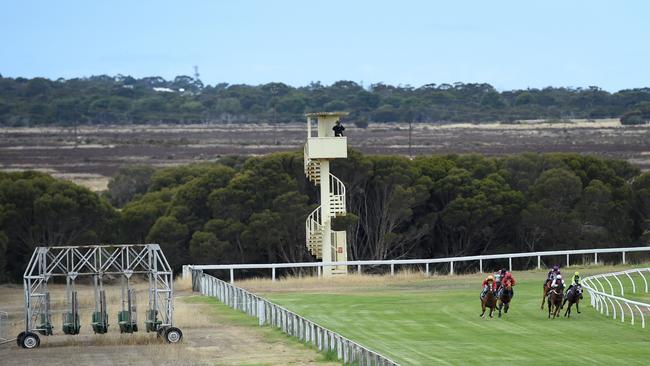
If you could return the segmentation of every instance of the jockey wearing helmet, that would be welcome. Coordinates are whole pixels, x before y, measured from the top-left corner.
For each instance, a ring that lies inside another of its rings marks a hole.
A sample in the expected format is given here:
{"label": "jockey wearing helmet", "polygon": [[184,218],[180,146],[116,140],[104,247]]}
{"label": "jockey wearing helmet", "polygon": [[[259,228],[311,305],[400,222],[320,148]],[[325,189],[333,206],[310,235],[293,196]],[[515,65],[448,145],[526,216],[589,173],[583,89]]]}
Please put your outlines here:
{"label": "jockey wearing helmet", "polygon": [[507,271],[505,268],[502,268],[502,269],[496,272],[494,276],[496,280],[496,286],[498,289],[501,285],[502,280],[505,275],[506,275]]}
{"label": "jockey wearing helmet", "polygon": [[511,297],[514,296],[514,292],[512,287],[516,286],[516,281],[510,272],[506,272],[501,281],[501,286],[499,292],[499,296],[501,295],[502,291],[506,290],[510,289],[509,290]]}
{"label": "jockey wearing helmet", "polygon": [[496,291],[496,286],[493,275],[489,275],[483,282],[482,285],[483,289],[480,295],[481,299],[486,295],[488,291]]}
{"label": "jockey wearing helmet", "polygon": [[559,285],[560,289],[563,289],[565,285],[565,282],[561,275],[562,274],[557,274],[553,280],[552,279],[551,285],[550,287],[554,289],[558,287]]}
{"label": "jockey wearing helmet", "polygon": [[[572,288],[581,289],[580,276],[579,272],[576,271],[573,276],[571,280],[571,282],[566,292],[568,296],[569,290],[570,292]],[[582,293],[580,293],[580,298],[582,298]]]}
{"label": "jockey wearing helmet", "polygon": [[547,277],[545,281],[544,286],[549,286],[552,281],[554,280],[557,275],[561,275],[560,269],[558,265],[554,265],[549,271],[547,275]]}

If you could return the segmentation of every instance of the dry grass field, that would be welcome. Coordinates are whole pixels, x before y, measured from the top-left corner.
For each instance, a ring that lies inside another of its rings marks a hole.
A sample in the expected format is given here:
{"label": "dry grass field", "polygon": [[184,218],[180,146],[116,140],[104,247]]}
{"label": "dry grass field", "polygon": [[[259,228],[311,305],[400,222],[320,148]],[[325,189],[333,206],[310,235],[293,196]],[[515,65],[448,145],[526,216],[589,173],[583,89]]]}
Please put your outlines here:
{"label": "dry grass field", "polygon": [[[259,124],[120,126],[81,126],[76,133],[70,128],[53,127],[39,128],[0,128],[0,169],[5,171],[35,169],[83,184],[94,190],[104,190],[109,179],[122,166],[132,164],[146,164],[159,167],[202,161],[213,161],[225,155],[258,155],[276,151],[299,150],[306,137],[305,123],[276,124]],[[479,153],[489,155],[500,155],[527,152],[569,152],[591,154],[627,160],[645,170],[650,169],[650,126],[621,126],[617,120],[605,120],[591,121],[578,120],[565,123],[547,123],[543,121],[528,121],[517,124],[454,124],[444,125],[418,124],[413,126],[411,154]],[[408,155],[409,128],[407,123],[372,124],[364,130],[348,123],[346,130],[350,147],[368,154],[393,154]]]}
{"label": "dry grass field", "polygon": [[[211,299],[191,295],[188,283],[176,283],[177,295],[175,299],[175,323],[184,333],[183,342],[173,345],[164,343],[153,334],[142,331],[132,334],[120,334],[115,320],[120,301],[119,285],[107,286],[108,313],[112,322],[106,335],[94,335],[89,325],[90,315],[93,310],[92,289],[89,285],[77,285],[80,302],[81,334],[76,336],[61,335],[61,314],[64,310],[64,286],[52,286],[53,319],[55,336],[41,337],[41,347],[33,350],[19,349],[14,342],[0,346],[0,364],[4,366],[51,365],[187,365],[331,365],[325,358],[314,350],[286,336],[277,330],[266,327],[260,328],[254,319],[233,310]],[[0,289],[0,310],[9,312],[12,325],[9,335],[14,336],[23,330],[23,294],[21,286],[3,285]],[[145,284],[138,284],[138,322],[142,323],[147,301]]]}

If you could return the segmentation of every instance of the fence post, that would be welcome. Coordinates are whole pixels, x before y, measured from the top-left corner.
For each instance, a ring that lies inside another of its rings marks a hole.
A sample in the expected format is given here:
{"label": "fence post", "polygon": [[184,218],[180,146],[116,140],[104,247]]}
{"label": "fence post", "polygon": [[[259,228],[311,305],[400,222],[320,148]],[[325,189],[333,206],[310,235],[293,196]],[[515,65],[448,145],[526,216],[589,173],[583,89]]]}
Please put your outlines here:
{"label": "fence post", "polygon": [[512,257],[509,257],[509,270],[511,273],[512,269]]}
{"label": "fence post", "polygon": [[234,282],[234,269],[232,268],[230,268],[230,283],[233,284]]}
{"label": "fence post", "polygon": [[357,265],[357,273],[360,274],[361,274],[361,265]]}
{"label": "fence post", "polygon": [[318,266],[317,269],[317,277],[321,277],[321,266]]}
{"label": "fence post", "polygon": [[426,263],[425,266],[426,272],[426,276],[429,276],[429,263]]}
{"label": "fence post", "polygon": [[391,272],[391,276],[395,275],[394,274],[394,265],[392,262],[390,265]]}
{"label": "fence post", "polygon": [[275,281],[276,279],[276,269],[274,266],[272,269],[272,281]]}
{"label": "fence post", "polygon": [[622,253],[622,263],[625,264],[626,264],[626,253],[624,250]]}
{"label": "fence post", "polygon": [[568,252],[566,255],[566,264],[567,262],[566,266],[569,267],[570,265],[570,258]]}
{"label": "fence post", "polygon": [[452,261],[450,261],[450,275],[454,275],[454,262]]}
{"label": "fence post", "polygon": [[258,314],[259,326],[263,326],[266,322],[266,318],[265,307],[264,301],[262,301],[258,299],[257,304],[257,310]]}
{"label": "fence post", "polygon": [[596,251],[594,254],[594,264],[597,265],[598,263],[598,254]]}
{"label": "fence post", "polygon": [[483,260],[481,259],[479,259],[479,272],[482,273],[483,273]]}
{"label": "fence post", "polygon": [[537,269],[541,269],[541,257],[539,254],[537,257]]}

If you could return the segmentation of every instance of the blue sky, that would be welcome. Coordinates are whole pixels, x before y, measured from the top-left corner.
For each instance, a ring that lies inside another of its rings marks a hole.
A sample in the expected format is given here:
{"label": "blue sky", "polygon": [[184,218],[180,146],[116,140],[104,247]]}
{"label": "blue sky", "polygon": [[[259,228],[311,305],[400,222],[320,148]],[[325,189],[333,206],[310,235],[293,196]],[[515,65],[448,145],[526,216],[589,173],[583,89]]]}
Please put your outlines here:
{"label": "blue sky", "polygon": [[220,82],[256,84],[277,81],[303,86],[314,80],[327,84],[337,80],[353,80],[368,85],[378,82],[418,86],[429,83],[487,82],[502,90],[528,87],[596,85],[611,91],[627,88],[650,86],[650,1],[407,1],[357,1],[351,0],[303,1],[145,1],[141,0],[121,1],[5,1],[0,2],[0,73],[4,76],[67,78],[100,74],[173,77],[182,74],[191,74],[194,65],[198,65],[202,81],[212,84]]}

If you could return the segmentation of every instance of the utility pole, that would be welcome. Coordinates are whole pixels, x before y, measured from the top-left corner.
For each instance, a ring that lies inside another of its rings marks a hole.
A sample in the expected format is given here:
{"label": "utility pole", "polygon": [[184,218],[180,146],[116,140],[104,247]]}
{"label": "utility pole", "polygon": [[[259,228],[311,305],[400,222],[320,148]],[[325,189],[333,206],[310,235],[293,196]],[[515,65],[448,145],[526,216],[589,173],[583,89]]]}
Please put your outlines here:
{"label": "utility pole", "polygon": [[273,131],[274,139],[274,145],[278,145],[277,128],[277,95],[278,91],[276,87],[272,85],[271,90],[271,92],[273,100],[273,125],[274,133]]}
{"label": "utility pole", "polygon": [[409,118],[409,122],[408,139],[408,144],[409,158],[411,159],[413,158],[412,151],[412,118]]}

